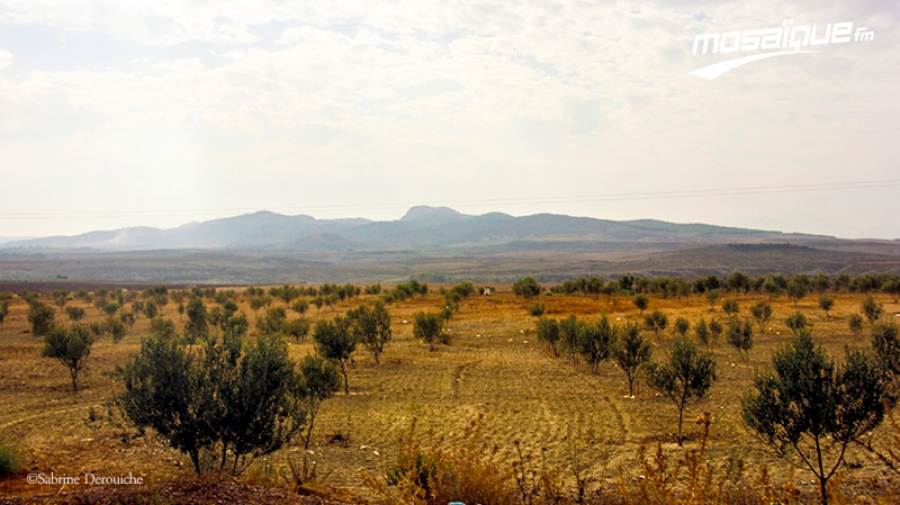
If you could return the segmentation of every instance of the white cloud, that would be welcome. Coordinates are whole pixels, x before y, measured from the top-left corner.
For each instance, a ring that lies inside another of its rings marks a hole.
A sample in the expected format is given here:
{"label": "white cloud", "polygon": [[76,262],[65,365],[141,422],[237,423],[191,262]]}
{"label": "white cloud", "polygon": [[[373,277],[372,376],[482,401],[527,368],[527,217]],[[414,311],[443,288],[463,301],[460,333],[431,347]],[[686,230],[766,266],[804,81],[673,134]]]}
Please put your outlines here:
{"label": "white cloud", "polygon": [[[94,67],[58,68],[37,47],[0,49],[0,143],[5,159],[0,169],[30,191],[4,196],[0,215],[12,208],[53,205],[38,189],[49,183],[59,195],[78,181],[55,182],[53,175],[77,164],[82,172],[135,193],[120,205],[150,202],[164,210],[191,208],[264,208],[346,206],[354,214],[356,202],[433,202],[595,194],[617,192],[887,178],[892,173],[899,114],[892,100],[900,63],[890,43],[840,48],[813,56],[752,66],[709,83],[686,75],[703,63],[689,52],[692,36],[703,31],[767,27],[789,15],[827,22],[852,18],[853,9],[805,2],[726,4],[699,2],[676,8],[667,3],[601,4],[575,1],[518,3],[342,2],[140,2],[127,4],[83,0],[68,2],[0,0],[0,25],[102,35],[111,47],[97,46]],[[663,217],[690,221],[753,222],[746,209],[722,208],[710,213],[706,201],[696,200],[671,208],[658,202],[595,206],[608,217]],[[864,21],[889,38],[898,13],[872,4],[858,10]],[[160,179],[189,180],[198,193],[166,191],[162,184],[137,184],[144,172],[156,170]],[[86,185],[78,192],[95,203],[104,201],[99,186]],[[18,50],[35,55],[28,70],[18,70]],[[590,205],[546,209],[590,214]],[[0,228],[0,235],[40,233]],[[836,218],[847,210],[824,208]],[[883,235],[899,234],[885,224]]]}
{"label": "white cloud", "polygon": [[13,65],[13,57],[10,52],[0,48],[0,71],[1,71]]}

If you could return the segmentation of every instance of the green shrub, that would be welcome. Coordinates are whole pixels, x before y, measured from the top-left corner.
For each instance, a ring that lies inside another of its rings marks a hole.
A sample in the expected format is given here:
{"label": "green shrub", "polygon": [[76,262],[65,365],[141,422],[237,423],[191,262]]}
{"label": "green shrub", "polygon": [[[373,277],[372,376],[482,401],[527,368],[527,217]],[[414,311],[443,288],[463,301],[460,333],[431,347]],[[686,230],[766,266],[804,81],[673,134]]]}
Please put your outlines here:
{"label": "green shrub", "polygon": [[17,473],[21,468],[21,464],[19,456],[11,446],[4,442],[0,441],[0,477],[5,477]]}

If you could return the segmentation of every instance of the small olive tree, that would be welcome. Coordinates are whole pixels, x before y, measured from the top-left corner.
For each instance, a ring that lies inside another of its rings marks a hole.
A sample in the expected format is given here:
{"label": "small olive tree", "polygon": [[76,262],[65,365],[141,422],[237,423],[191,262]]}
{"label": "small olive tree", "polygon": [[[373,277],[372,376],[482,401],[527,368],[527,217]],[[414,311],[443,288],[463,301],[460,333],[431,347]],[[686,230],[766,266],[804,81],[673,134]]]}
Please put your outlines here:
{"label": "small olive tree", "polygon": [[577,365],[577,359],[579,351],[578,332],[580,322],[574,314],[570,314],[568,318],[562,319],[559,323],[559,331],[562,344],[564,348],[568,351],[571,356],[573,361],[573,365]]}
{"label": "small olive tree", "polygon": [[379,364],[380,356],[384,351],[386,344],[391,341],[392,333],[390,323],[390,315],[383,302],[379,300],[370,308],[364,305],[352,310],[348,311],[347,316],[350,321],[350,327],[356,340],[362,343],[372,355],[376,364]]}
{"label": "small olive tree", "polygon": [[620,337],[613,348],[612,355],[616,362],[626,374],[629,388],[629,396],[634,398],[634,386],[639,370],[650,361],[652,350],[649,342],[641,335],[639,327],[635,324],[628,324],[620,333]]}
{"label": "small olive tree", "polygon": [[738,351],[742,360],[746,363],[749,358],[749,351],[753,345],[753,329],[749,319],[737,320],[730,321],[727,336],[728,343]]}
{"label": "small olive tree", "polygon": [[674,326],[675,330],[680,336],[685,337],[690,328],[690,322],[686,318],[682,317],[678,317],[675,322]]}
{"label": "small olive tree", "polygon": [[439,341],[443,326],[444,320],[440,314],[436,313],[430,313],[420,312],[415,314],[414,320],[413,333],[416,338],[421,339],[428,343],[431,351],[435,351],[435,342]]}
{"label": "small olive tree", "polygon": [[799,311],[789,316],[785,319],[785,325],[796,335],[808,330],[811,328],[811,324],[805,314]]}
{"label": "small olive tree", "polygon": [[287,318],[287,313],[285,307],[278,306],[267,308],[266,313],[257,319],[256,326],[259,332],[263,334],[286,334]]}
{"label": "small olive tree", "polygon": [[188,302],[186,310],[188,321],[184,328],[185,338],[191,343],[195,343],[196,341],[205,339],[209,332],[209,324],[207,311],[202,299],[196,296],[192,296]]}
{"label": "small olive tree", "polygon": [[705,296],[710,306],[710,310],[714,309],[717,302],[721,296],[721,292],[717,289],[712,289],[707,291]]}
{"label": "small olive tree", "polygon": [[74,307],[70,306],[65,308],[65,312],[69,319],[73,322],[77,322],[83,319],[86,314],[84,309],[79,307]]}
{"label": "small olive tree", "polygon": [[701,318],[699,322],[696,325],[694,331],[697,338],[700,343],[708,348],[708,350],[711,345],[711,332],[709,326],[706,321],[705,318]]}
{"label": "small olive tree", "polygon": [[34,298],[28,300],[29,309],[27,315],[27,320],[32,326],[32,334],[36,337],[42,337],[48,334],[54,326],[55,312],[53,308]]}
{"label": "small olive tree", "polygon": [[732,299],[728,299],[723,302],[722,307],[724,312],[730,317],[734,317],[738,314],[740,310],[740,306],[737,300]]}
{"label": "small olive tree", "polygon": [[320,357],[307,355],[300,364],[300,390],[305,400],[306,412],[306,430],[301,435],[304,445],[304,449],[308,449],[315,420],[322,403],[340,390],[341,382],[340,372],[334,364]]}
{"label": "small olive tree", "polygon": [[862,315],[855,313],[850,315],[848,319],[848,326],[851,332],[855,335],[859,335],[863,329],[863,325],[864,321]]}
{"label": "small olive tree", "polygon": [[541,294],[541,285],[536,280],[529,276],[515,282],[513,286],[513,292],[516,296],[520,296],[526,299],[530,299]]}
{"label": "small olive tree", "polygon": [[536,325],[538,340],[546,343],[555,357],[559,357],[560,353],[558,347],[559,342],[561,338],[559,324],[558,320],[544,317],[540,317]]}
{"label": "small olive tree", "polygon": [[717,318],[712,318],[709,324],[710,334],[712,343],[717,343],[724,331],[724,328],[721,322]]}
{"label": "small olive tree", "polygon": [[893,322],[880,322],[872,327],[872,345],[880,361],[882,366],[891,376],[895,382],[900,374],[900,326]]}
{"label": "small olive tree", "polygon": [[761,301],[751,307],[751,314],[758,324],[760,332],[765,332],[765,325],[771,318],[773,314],[773,307],[767,302]]}
{"label": "small olive tree", "polygon": [[900,281],[897,277],[893,277],[882,284],[881,291],[890,295],[894,303],[898,303],[900,300]]}
{"label": "small olive tree", "polygon": [[604,314],[599,322],[593,323],[583,321],[578,324],[577,333],[578,351],[590,367],[593,373],[597,373],[600,364],[611,356],[618,334],[618,329],[611,324],[607,316]]}
{"label": "small olive tree", "polygon": [[695,345],[686,338],[680,338],[675,341],[672,350],[668,353],[666,361],[662,364],[650,363],[647,370],[648,384],[674,403],[678,411],[678,430],[677,435],[678,445],[682,444],[683,413],[689,401],[704,398],[716,377],[716,364],[710,355],[699,351]]}
{"label": "small olive tree", "polygon": [[357,341],[349,329],[348,321],[340,316],[335,316],[332,321],[321,320],[316,323],[313,337],[317,351],[321,356],[337,365],[340,370],[344,380],[344,393],[349,394],[348,378],[346,368],[357,345]]}
{"label": "small olive tree", "polygon": [[668,326],[668,318],[665,314],[658,310],[656,310],[645,316],[645,328],[654,332],[658,339],[661,331],[665,330]]}
{"label": "small olive tree", "polygon": [[638,308],[641,314],[648,308],[649,304],[649,298],[644,294],[637,294],[632,300],[633,304]]}
{"label": "small olive tree", "polygon": [[787,285],[787,291],[788,295],[792,300],[795,307],[796,307],[800,300],[809,294],[811,287],[811,283],[808,277],[804,274],[799,274],[792,276]]}
{"label": "small olive tree", "polygon": [[819,300],[819,306],[825,313],[827,318],[831,318],[829,312],[833,308],[834,304],[834,299],[830,297],[827,293],[821,293]]}
{"label": "small olive tree", "polygon": [[863,313],[871,324],[874,324],[884,313],[883,304],[876,301],[872,295],[868,295],[861,304],[861,306]]}

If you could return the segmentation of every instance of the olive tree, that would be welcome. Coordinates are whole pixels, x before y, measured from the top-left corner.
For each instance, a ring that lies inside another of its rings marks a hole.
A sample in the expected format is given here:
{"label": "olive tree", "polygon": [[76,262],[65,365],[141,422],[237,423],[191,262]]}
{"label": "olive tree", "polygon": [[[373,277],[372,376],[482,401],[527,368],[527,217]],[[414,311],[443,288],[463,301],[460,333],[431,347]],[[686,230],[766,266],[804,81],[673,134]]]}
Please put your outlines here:
{"label": "olive tree", "polygon": [[729,323],[727,338],[729,344],[735,348],[745,363],[749,360],[749,351],[753,345],[753,329],[749,320],[744,320],[734,320]]}
{"label": "olive tree", "polygon": [[697,338],[699,342],[708,348],[711,346],[711,332],[709,326],[706,321],[705,318],[701,318],[699,322],[696,325],[694,331]]}
{"label": "olive tree", "polygon": [[882,303],[877,302],[872,295],[868,295],[861,304],[861,306],[863,313],[871,324],[874,324],[882,315],[884,311]]}
{"label": "olive tree", "polygon": [[428,343],[431,351],[435,350],[435,342],[439,340],[444,321],[441,314],[417,312],[414,317],[413,333],[416,338],[421,339]]}
{"label": "olive tree", "polygon": [[147,298],[143,303],[142,311],[148,319],[154,319],[157,315],[159,313],[159,309],[156,302],[153,298]]}
{"label": "olive tree", "polygon": [[821,293],[819,300],[819,306],[825,313],[827,318],[831,318],[829,312],[833,308],[835,301],[826,293]]}
{"label": "olive tree", "polygon": [[730,317],[734,317],[739,313],[740,309],[739,303],[733,299],[728,299],[723,302],[722,307],[724,312]]}
{"label": "olive tree", "polygon": [[716,364],[710,355],[699,351],[695,345],[686,338],[680,338],[675,341],[673,348],[667,355],[667,360],[662,364],[650,363],[647,370],[648,384],[654,389],[674,403],[678,411],[678,430],[677,435],[678,445],[682,444],[683,415],[688,402],[695,399],[702,399],[706,394],[716,378]]}
{"label": "olive tree", "polygon": [[603,315],[599,322],[593,323],[583,321],[578,324],[577,333],[578,350],[581,355],[589,365],[593,373],[597,373],[600,364],[611,356],[617,337],[617,328],[612,325],[606,315]]}
{"label": "olive tree", "polygon": [[44,347],[42,349],[42,355],[58,360],[69,369],[73,391],[77,393],[78,389],[77,380],[79,373],[86,369],[87,360],[93,343],[93,337],[89,328],[83,325],[74,325],[70,328],[56,327],[51,328],[45,337]]}
{"label": "olive tree", "polygon": [[117,402],[127,419],[140,429],[152,428],[175,448],[189,456],[197,474],[214,469],[240,473],[257,457],[274,452],[290,441],[301,429],[305,420],[304,391],[295,365],[288,357],[287,344],[277,335],[262,335],[254,342],[244,342],[241,332],[229,330],[220,338],[210,338],[197,348],[191,349],[174,338],[147,338],[142,341],[140,352],[131,356],[120,372],[125,389],[117,395]]}
{"label": "olive tree", "polygon": [[890,295],[894,303],[898,303],[900,300],[900,279],[893,277],[883,283],[881,291]]}
{"label": "olive tree", "polygon": [[77,322],[84,318],[86,314],[84,309],[79,307],[74,307],[70,306],[65,308],[65,312],[69,319],[73,322]]}
{"label": "olive tree", "polygon": [[717,302],[721,296],[721,292],[717,289],[712,289],[707,291],[705,296],[710,306],[710,309],[714,309]]}
{"label": "olive tree", "polygon": [[540,317],[537,323],[537,332],[538,340],[546,343],[555,357],[559,357],[560,353],[559,354],[558,344],[561,338],[559,324],[558,320],[544,317]]}
{"label": "olive tree", "polygon": [[683,337],[686,335],[690,328],[690,322],[686,318],[682,317],[677,317],[674,327],[676,332]]}
{"label": "olive tree", "polygon": [[351,358],[352,354],[356,350],[357,342],[349,328],[348,321],[340,316],[335,316],[332,321],[320,320],[315,326],[313,338],[315,342],[317,351],[321,356],[337,365],[340,370],[344,380],[344,393],[349,395],[349,388],[346,367]]}
{"label": "olive tree", "polygon": [[641,314],[643,314],[643,311],[647,309],[649,305],[649,298],[644,294],[637,294],[632,300],[633,304],[638,308]]}
{"label": "olive tree", "polygon": [[733,271],[728,277],[725,282],[730,291],[747,293],[750,289],[750,278],[744,273],[740,271]]}
{"label": "olive tree", "polygon": [[886,374],[873,357],[863,352],[847,350],[846,361],[841,365],[836,365],[821,348],[815,345],[809,331],[802,331],[791,343],[777,351],[772,358],[774,371],[761,374],[754,379],[755,390],[744,396],[742,403],[743,420],[757,435],[781,457],[786,457],[792,465],[812,472],[818,480],[822,504],[828,504],[827,483],[842,463],[848,445],[865,433],[871,431],[882,422],[885,412],[884,398],[888,397],[886,388],[888,381]]}
{"label": "olive tree", "polygon": [[211,414],[216,416],[215,423],[220,470],[227,469],[227,462],[231,460],[231,473],[238,474],[256,458],[274,452],[290,441],[305,423],[304,394],[296,367],[289,357],[287,343],[277,334],[260,335],[255,342],[244,342],[239,333],[226,332],[221,341],[223,345],[212,339],[207,343],[207,377],[218,392],[218,401]]}
{"label": "olive tree", "polygon": [[127,332],[127,327],[125,322],[120,318],[113,316],[109,316],[103,323],[104,330],[112,337],[114,343],[118,343],[123,339]]}
{"label": "olive tree", "polygon": [[751,314],[759,326],[760,332],[765,332],[765,325],[771,318],[773,314],[773,309],[770,303],[761,301],[751,307]]}
{"label": "olive tree", "polygon": [[261,333],[266,334],[278,333],[283,335],[287,333],[287,313],[285,307],[278,306],[268,308],[265,314],[257,319],[256,326]]}
{"label": "olive tree", "polygon": [[579,322],[577,318],[573,313],[568,318],[562,319],[559,323],[559,329],[560,337],[564,347],[570,354],[573,360],[573,365],[577,365],[577,360],[579,349],[578,335],[579,327]]}
{"label": "olive tree", "polygon": [[821,295],[831,287],[831,281],[830,277],[826,274],[822,272],[817,272],[810,280],[812,289]]}
{"label": "olive tree", "polygon": [[47,335],[54,326],[55,312],[53,308],[45,304],[35,298],[28,300],[29,309],[27,315],[27,320],[32,326],[32,334],[36,337],[42,337]]}
{"label": "olive tree", "polygon": [[804,274],[798,274],[793,276],[792,276],[787,285],[787,291],[788,295],[792,300],[795,307],[796,307],[800,300],[804,298],[809,292],[811,288],[811,283],[808,277]]}
{"label": "olive tree", "polygon": [[900,326],[893,322],[879,322],[872,327],[872,345],[880,361],[882,366],[895,380],[900,374]]}
{"label": "olive tree", "polygon": [[848,326],[850,330],[854,335],[858,335],[862,332],[864,319],[859,313],[853,313],[848,319]]}
{"label": "olive tree", "polygon": [[304,449],[308,449],[315,420],[322,403],[340,390],[341,382],[340,372],[333,363],[320,357],[307,355],[300,364],[300,390],[305,401],[306,413],[306,431],[300,435],[304,443]]}
{"label": "olive tree", "polygon": [[796,335],[800,334],[801,332],[806,331],[812,326],[805,314],[799,311],[789,316],[785,319],[786,326]]}
{"label": "olive tree", "polygon": [[637,378],[638,371],[647,363],[650,361],[652,350],[649,342],[641,335],[639,327],[635,324],[628,324],[620,333],[620,337],[613,348],[612,355],[618,365],[625,373],[627,378],[629,389],[629,396],[634,398],[634,384]]}
{"label": "olive tree", "polygon": [[208,334],[209,330],[208,313],[201,297],[192,296],[189,300],[186,310],[188,317],[188,321],[184,329],[185,336],[191,344],[199,340],[205,339]]}
{"label": "olive tree", "polygon": [[666,315],[658,310],[656,310],[645,316],[645,327],[649,330],[653,331],[658,339],[661,331],[665,330],[668,326],[668,319]]}
{"label": "olive tree", "polygon": [[537,296],[541,293],[541,286],[536,280],[529,276],[515,282],[513,286],[513,292],[516,296],[520,296],[526,299],[530,299]]}
{"label": "olive tree", "polygon": [[712,318],[709,324],[710,335],[712,343],[717,343],[724,331],[724,328],[721,322],[717,318]]}
{"label": "olive tree", "polygon": [[385,346],[393,338],[390,323],[390,315],[383,302],[377,300],[371,308],[363,305],[356,309],[348,311],[347,316],[350,321],[350,327],[356,340],[362,343],[372,355],[376,364],[379,364],[380,356],[384,351]]}

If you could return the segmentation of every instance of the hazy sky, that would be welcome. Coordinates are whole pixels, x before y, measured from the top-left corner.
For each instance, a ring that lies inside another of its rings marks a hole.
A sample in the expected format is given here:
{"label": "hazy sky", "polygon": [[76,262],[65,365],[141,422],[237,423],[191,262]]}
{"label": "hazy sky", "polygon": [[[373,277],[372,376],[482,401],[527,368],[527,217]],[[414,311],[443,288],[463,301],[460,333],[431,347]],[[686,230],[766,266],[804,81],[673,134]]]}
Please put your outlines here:
{"label": "hazy sky", "polygon": [[[286,214],[397,219],[412,205],[445,205],[473,214],[499,211],[519,215],[547,212],[615,219],[653,218],[856,237],[899,238],[900,148],[900,1],[684,1],[380,2],[232,1],[0,0],[0,236],[41,236],[138,225],[165,227],[265,209]],[[874,32],[874,41],[821,45],[815,51],[752,62],[710,81],[688,74],[697,68],[758,51],[713,55],[692,55],[694,35],[780,27],[789,19],[799,26],[849,22]]]}

